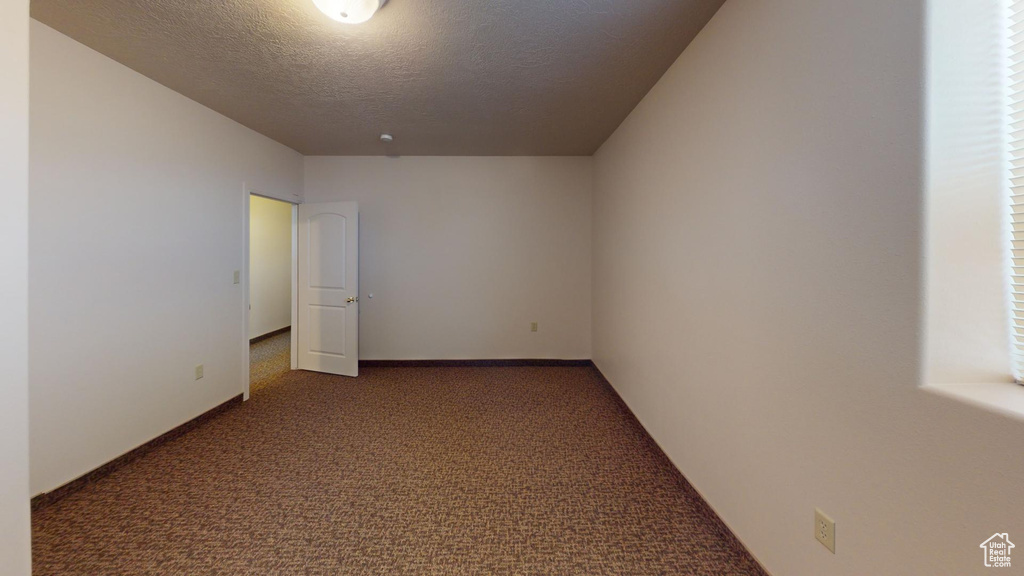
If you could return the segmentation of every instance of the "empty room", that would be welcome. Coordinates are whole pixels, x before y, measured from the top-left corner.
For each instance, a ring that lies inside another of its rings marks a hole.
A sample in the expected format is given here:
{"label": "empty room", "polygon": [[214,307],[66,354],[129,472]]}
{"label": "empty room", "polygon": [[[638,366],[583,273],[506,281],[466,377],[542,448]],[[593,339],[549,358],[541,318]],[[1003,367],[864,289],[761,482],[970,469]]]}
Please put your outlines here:
{"label": "empty room", "polygon": [[465,575],[921,576],[1020,573],[1014,542],[1023,539],[1024,398],[1024,0],[538,0],[469,2],[457,0],[8,0],[0,4],[0,360],[0,575]]}

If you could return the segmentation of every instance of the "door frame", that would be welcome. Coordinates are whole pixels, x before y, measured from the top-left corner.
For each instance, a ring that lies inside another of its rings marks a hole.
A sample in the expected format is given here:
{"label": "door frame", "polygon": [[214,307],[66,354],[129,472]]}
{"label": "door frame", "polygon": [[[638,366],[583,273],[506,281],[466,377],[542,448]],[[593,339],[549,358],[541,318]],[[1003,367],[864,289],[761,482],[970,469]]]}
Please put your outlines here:
{"label": "door frame", "polygon": [[298,205],[302,202],[294,198],[289,198],[250,187],[243,182],[243,254],[240,272],[242,294],[242,338],[243,346],[241,352],[242,364],[241,387],[244,401],[250,398],[250,345],[249,330],[250,290],[250,196],[257,196],[286,203],[291,205],[292,232],[291,237],[291,317],[290,368],[294,371],[297,367],[298,336],[296,328],[296,321],[298,317],[298,301],[297,297],[298,277]]}

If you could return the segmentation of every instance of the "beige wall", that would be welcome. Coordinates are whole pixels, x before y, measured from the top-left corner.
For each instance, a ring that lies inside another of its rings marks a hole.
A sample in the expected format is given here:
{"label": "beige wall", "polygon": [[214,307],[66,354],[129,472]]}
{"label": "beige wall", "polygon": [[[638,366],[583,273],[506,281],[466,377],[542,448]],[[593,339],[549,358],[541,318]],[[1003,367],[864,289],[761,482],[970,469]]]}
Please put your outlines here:
{"label": "beige wall", "polygon": [[[667,453],[749,548],[775,576],[984,575],[979,544],[998,530],[1024,535],[1024,505],[1014,496],[1024,484],[1024,463],[1016,447],[1024,444],[1021,422],[921,391],[924,150],[923,2],[821,0],[729,1],[595,157],[593,314],[595,361]],[[818,505],[837,520],[837,555],[833,555],[813,539],[813,510]]]}
{"label": "beige wall", "polygon": [[[301,195],[302,156],[185,98],[33,20],[31,30],[31,115],[30,318],[31,482],[33,494],[50,490],[177,426],[242,391],[246,346],[242,284],[233,284],[233,271],[243,269],[246,189],[287,198]],[[205,364],[205,378],[194,381],[194,366]]]}
{"label": "beige wall", "polygon": [[[366,359],[447,359],[546,358],[585,359],[590,357],[590,222],[591,158],[415,157],[310,157],[305,160],[305,201],[356,200],[360,205],[360,357]],[[530,332],[532,321],[539,322],[539,332]]]}
{"label": "beige wall", "polygon": [[8,0],[0,4],[0,158],[0,197],[4,201],[0,213],[0,314],[0,448],[0,565],[3,573],[13,576],[26,576],[31,572],[30,553],[28,443],[27,278],[28,236],[28,107],[29,73],[28,2],[24,0]]}
{"label": "beige wall", "polygon": [[292,204],[253,195],[250,201],[250,264],[249,268],[250,286],[249,338],[254,338],[291,325],[292,240]]}

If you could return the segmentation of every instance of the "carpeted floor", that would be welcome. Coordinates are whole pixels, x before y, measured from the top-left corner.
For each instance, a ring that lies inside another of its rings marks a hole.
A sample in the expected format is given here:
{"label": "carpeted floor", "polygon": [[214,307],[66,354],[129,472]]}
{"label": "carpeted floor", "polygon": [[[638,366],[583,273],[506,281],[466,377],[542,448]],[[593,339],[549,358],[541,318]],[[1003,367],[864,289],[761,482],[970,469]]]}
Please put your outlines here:
{"label": "carpeted floor", "polygon": [[764,575],[757,565],[668,461],[592,368],[366,368],[357,380],[288,370],[288,334],[256,344],[252,399],[91,485],[33,513],[33,562],[37,575],[373,574]]}
{"label": "carpeted floor", "polygon": [[286,332],[266,339],[250,346],[250,394],[256,394],[272,383],[288,375],[290,368],[290,354],[291,332]]}

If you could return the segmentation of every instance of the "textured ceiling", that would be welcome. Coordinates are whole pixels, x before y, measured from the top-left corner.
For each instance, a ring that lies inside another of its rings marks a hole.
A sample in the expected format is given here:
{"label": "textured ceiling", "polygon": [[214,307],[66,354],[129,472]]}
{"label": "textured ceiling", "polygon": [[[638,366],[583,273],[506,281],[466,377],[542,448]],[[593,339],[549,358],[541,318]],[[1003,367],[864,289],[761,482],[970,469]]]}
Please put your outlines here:
{"label": "textured ceiling", "polygon": [[[357,26],[337,23],[319,12],[310,0],[32,0],[32,17],[190,98],[307,155],[590,155],[603,143],[713,15],[725,0],[390,0],[371,21]],[[393,132],[396,142],[386,146],[378,140],[380,132]]]}

